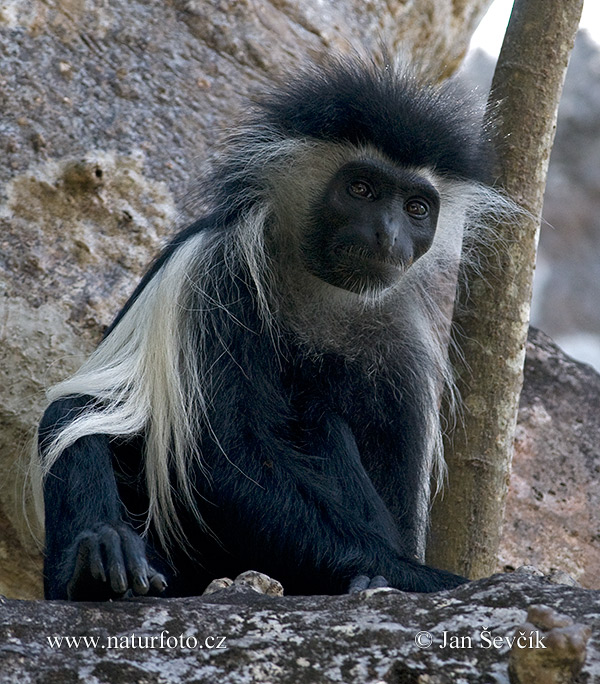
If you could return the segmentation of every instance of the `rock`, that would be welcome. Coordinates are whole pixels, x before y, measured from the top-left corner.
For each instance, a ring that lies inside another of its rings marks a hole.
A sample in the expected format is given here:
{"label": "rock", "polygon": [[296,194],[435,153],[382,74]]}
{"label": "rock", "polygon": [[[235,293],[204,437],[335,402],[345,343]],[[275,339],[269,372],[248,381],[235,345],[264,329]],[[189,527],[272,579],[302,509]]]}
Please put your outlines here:
{"label": "rock", "polygon": [[224,589],[228,589],[237,590],[241,589],[245,591],[249,587],[258,592],[264,594],[276,596],[283,596],[283,588],[281,584],[267,575],[253,570],[239,574],[233,581],[229,578],[222,578],[213,580],[207,587],[201,595],[205,596]]}
{"label": "rock", "polygon": [[526,564],[534,565],[546,574],[556,571],[568,574],[584,587],[600,588],[600,547],[597,542],[600,525],[600,489],[598,485],[597,462],[600,439],[600,375],[590,367],[571,360],[543,333],[531,329],[527,350],[524,387],[521,397],[513,463],[499,558],[499,568],[510,569]]}
{"label": "rock", "polygon": [[283,596],[284,591],[282,585],[276,580],[263,573],[251,570],[240,574],[235,579],[233,583],[233,587],[249,587],[260,593],[275,596]]}
{"label": "rock", "polygon": [[[258,593],[249,587],[222,590],[205,597],[178,599],[141,598],[100,604],[5,600],[0,605],[0,682],[69,681],[235,684],[296,684],[322,682],[343,682],[355,684],[458,684],[489,682],[508,684],[509,647],[516,628],[531,619],[543,638],[548,629],[572,629],[549,625],[548,620],[536,620],[528,610],[531,605],[560,605],[560,611],[572,622],[593,628],[579,682],[590,682],[600,678],[600,592],[554,585],[544,579],[513,573],[477,581],[451,591],[428,595],[374,590],[345,596],[282,597]],[[576,639],[570,631],[561,650],[570,650]],[[529,678],[527,684],[540,684],[545,680]]]}
{"label": "rock", "polygon": [[571,618],[558,613],[550,607],[537,605],[529,608],[526,623],[518,627],[515,633],[515,640],[509,655],[509,675],[511,684],[528,684],[532,682],[539,684],[567,684],[574,683],[581,670],[586,658],[586,646],[592,633],[589,625],[575,624]]}

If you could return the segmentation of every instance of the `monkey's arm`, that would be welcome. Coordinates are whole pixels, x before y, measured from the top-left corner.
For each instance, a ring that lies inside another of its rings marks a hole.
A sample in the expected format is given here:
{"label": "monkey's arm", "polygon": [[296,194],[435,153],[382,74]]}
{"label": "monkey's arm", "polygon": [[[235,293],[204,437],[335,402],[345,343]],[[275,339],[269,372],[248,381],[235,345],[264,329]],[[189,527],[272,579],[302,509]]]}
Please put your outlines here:
{"label": "monkey's arm", "polygon": [[[147,563],[144,543],[127,522],[118,495],[112,461],[112,454],[108,435],[89,435],[78,440],[63,452],[50,471],[44,486],[46,542],[45,547],[45,598],[81,600],[101,600],[121,596],[129,589],[138,594],[161,593],[166,586],[165,578]],[[40,440],[42,448],[47,438],[84,408],[87,402],[84,396],[55,401],[46,411],[40,427]]]}
{"label": "monkey's arm", "polygon": [[[343,593],[352,588],[367,588],[372,578],[383,576],[389,585],[404,590],[428,592],[457,586],[466,580],[450,573],[425,566],[402,555],[394,523],[362,466],[355,440],[347,423],[335,414],[319,406],[312,406],[312,418],[302,426],[302,450],[293,449],[288,441],[278,439],[257,424],[247,425],[244,437],[229,454],[229,459],[219,458],[211,469],[212,490],[218,493],[218,506],[208,506],[209,525],[220,537],[230,552],[280,580],[288,593]],[[260,402],[255,402],[245,416],[258,417]]]}

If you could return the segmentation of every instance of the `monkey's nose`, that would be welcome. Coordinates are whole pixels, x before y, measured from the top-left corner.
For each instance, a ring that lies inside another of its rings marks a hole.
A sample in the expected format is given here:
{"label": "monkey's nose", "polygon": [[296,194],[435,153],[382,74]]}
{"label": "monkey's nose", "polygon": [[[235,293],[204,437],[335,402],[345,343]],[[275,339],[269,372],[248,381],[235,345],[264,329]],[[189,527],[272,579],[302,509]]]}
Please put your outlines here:
{"label": "monkey's nose", "polygon": [[398,221],[391,217],[386,217],[374,228],[374,240],[376,249],[382,256],[387,257],[393,254],[397,246],[400,228]]}
{"label": "monkey's nose", "polygon": [[386,228],[382,229],[376,230],[375,235],[376,247],[383,252],[391,252],[397,241],[397,231]]}

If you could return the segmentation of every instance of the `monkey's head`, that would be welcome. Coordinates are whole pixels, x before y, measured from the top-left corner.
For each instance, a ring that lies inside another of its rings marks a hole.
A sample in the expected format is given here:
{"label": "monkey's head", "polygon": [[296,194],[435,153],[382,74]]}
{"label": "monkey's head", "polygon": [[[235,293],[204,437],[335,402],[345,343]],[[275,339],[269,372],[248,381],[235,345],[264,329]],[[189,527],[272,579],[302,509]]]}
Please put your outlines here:
{"label": "monkey's head", "polygon": [[237,215],[251,215],[253,203],[261,202],[274,220],[263,224],[275,232],[274,248],[265,249],[273,264],[301,265],[305,272],[334,287],[361,295],[377,294],[393,287],[413,264],[426,254],[440,253],[452,242],[447,258],[458,262],[466,212],[475,211],[475,202],[468,203],[476,188],[488,183],[491,163],[490,142],[483,134],[481,112],[455,83],[431,84],[421,82],[409,72],[393,66],[334,58],[324,65],[310,67],[286,79],[278,88],[258,100],[254,116],[235,139],[230,158],[232,162],[218,178],[221,205]]}
{"label": "monkey's head", "polygon": [[439,194],[431,182],[423,175],[380,160],[366,158],[344,164],[334,174],[322,194],[312,206],[308,229],[302,242],[303,257],[307,268],[313,275],[330,284],[359,294],[368,291],[385,289],[393,285],[407,268],[430,248],[435,234],[440,202]]}

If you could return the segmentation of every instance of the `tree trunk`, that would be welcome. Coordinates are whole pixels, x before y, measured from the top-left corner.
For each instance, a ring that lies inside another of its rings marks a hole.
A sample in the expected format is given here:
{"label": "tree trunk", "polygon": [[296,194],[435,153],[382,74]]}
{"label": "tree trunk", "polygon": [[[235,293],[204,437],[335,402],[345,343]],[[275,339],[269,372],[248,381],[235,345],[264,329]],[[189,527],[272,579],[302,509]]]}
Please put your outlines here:
{"label": "tree trunk", "polygon": [[457,322],[460,331],[462,355],[454,360],[458,387],[463,400],[463,420],[448,442],[446,450],[449,478],[445,493],[434,503],[428,559],[430,563],[475,578],[490,574],[495,566],[509,476],[518,403],[521,386],[534,266],[548,162],[554,136],[558,103],[584,0],[516,0],[494,77],[489,106],[490,115],[498,121],[496,144],[498,155],[498,186],[525,210],[521,215],[497,226],[497,237],[483,247],[483,272],[470,272],[464,292],[469,293],[459,310],[466,311]]}

